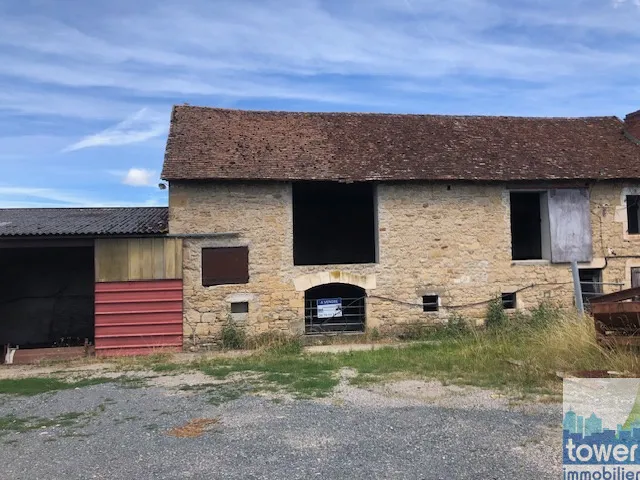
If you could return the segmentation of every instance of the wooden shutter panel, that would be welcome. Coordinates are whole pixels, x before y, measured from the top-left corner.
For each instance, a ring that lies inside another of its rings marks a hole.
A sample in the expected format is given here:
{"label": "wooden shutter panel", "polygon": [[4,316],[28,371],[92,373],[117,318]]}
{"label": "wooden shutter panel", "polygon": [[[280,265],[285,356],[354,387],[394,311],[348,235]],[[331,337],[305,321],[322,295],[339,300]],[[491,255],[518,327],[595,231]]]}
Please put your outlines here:
{"label": "wooden shutter panel", "polygon": [[634,268],[631,268],[631,288],[640,287],[640,268],[636,267],[632,267]]}
{"label": "wooden shutter panel", "polygon": [[207,286],[227,284],[241,284],[248,283],[249,279],[248,262],[248,247],[225,247],[221,248],[202,248],[202,282],[203,286]]}
{"label": "wooden shutter panel", "polygon": [[551,262],[556,263],[567,263],[572,261],[587,262],[592,261],[592,233],[590,220],[589,195],[587,189],[551,189],[548,194],[549,221],[551,248]]}

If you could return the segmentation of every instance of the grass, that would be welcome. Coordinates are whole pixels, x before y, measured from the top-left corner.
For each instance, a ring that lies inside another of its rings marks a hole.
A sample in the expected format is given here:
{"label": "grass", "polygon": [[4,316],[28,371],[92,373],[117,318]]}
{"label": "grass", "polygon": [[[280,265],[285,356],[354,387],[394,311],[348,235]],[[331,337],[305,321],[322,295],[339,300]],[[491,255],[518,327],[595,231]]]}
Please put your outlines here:
{"label": "grass", "polygon": [[270,350],[263,353],[237,359],[204,361],[197,364],[198,368],[204,373],[223,380],[232,374],[243,373],[247,374],[254,373],[259,375],[257,382],[264,383],[263,387],[276,386],[301,398],[326,396],[339,383],[335,374],[338,368],[333,358],[326,356],[291,354],[287,353],[283,354],[278,351]]}
{"label": "grass", "polygon": [[206,374],[222,379],[238,373],[257,374],[259,382],[276,386],[299,397],[327,396],[338,383],[338,370],[343,367],[353,368],[358,374],[350,383],[361,385],[392,377],[435,378],[447,383],[465,384],[553,396],[561,390],[562,383],[557,373],[586,370],[612,370],[640,376],[640,361],[635,351],[623,348],[611,349],[600,347],[596,341],[593,320],[589,317],[565,312],[544,304],[529,314],[502,315],[492,303],[489,313],[494,319],[490,328],[480,330],[467,327],[468,323],[459,318],[449,326],[438,329],[423,330],[423,336],[413,334],[416,339],[437,338],[439,342],[417,343],[404,348],[389,348],[333,354],[301,354],[278,351],[265,351],[244,358],[198,362],[194,365]]}
{"label": "grass", "polygon": [[114,381],[112,379],[99,377],[83,379],[76,381],[67,382],[53,377],[26,377],[28,378],[10,379],[0,379],[0,394],[6,394],[26,396],[31,396],[49,392],[79,388],[105,383]]}
{"label": "grass", "polygon": [[[549,305],[542,305],[528,314],[519,313],[506,315],[497,302],[492,302],[487,309],[487,319],[492,318],[487,329],[476,329],[464,318],[456,316],[446,325],[438,328],[415,325],[408,328],[406,337],[416,340],[438,340],[434,342],[416,342],[402,348],[382,348],[331,354],[303,354],[301,340],[272,333],[250,338],[255,352],[248,356],[230,358],[202,359],[182,364],[173,363],[170,356],[160,355],[137,359],[124,359],[120,366],[164,372],[196,369],[215,378],[228,381],[223,385],[202,385],[200,389],[215,405],[238,398],[248,391],[276,391],[289,393],[299,398],[328,396],[339,383],[339,370],[347,366],[358,373],[349,381],[357,386],[392,378],[432,378],[446,383],[465,384],[508,390],[515,394],[534,393],[552,397],[561,391],[562,383],[557,373],[587,370],[612,370],[640,376],[640,361],[635,350],[622,348],[608,349],[597,345],[593,322],[590,317],[562,311]],[[16,380],[0,380],[0,393],[30,395],[112,381],[131,387],[145,386],[145,378],[123,376],[117,379],[93,379],[66,382],[53,378],[28,378]]]}
{"label": "grass", "polygon": [[80,412],[71,412],[62,414],[50,419],[46,418],[33,417],[18,417],[14,415],[8,415],[4,417],[0,417],[0,435],[5,435],[11,432],[22,433],[43,428],[58,427],[69,427],[75,425],[78,420],[87,414]]}

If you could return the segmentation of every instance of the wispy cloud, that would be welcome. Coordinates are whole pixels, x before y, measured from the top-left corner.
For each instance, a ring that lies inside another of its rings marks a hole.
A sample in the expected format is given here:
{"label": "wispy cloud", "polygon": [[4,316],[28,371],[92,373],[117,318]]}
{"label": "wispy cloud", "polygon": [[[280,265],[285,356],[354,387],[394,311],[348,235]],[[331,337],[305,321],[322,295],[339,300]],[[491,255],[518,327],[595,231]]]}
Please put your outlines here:
{"label": "wispy cloud", "polygon": [[148,110],[149,109],[143,108],[119,123],[100,132],[86,137],[75,143],[67,147],[62,151],[67,152],[89,148],[103,146],[119,146],[143,142],[160,136],[166,133],[168,126],[168,120],[165,116]]}
{"label": "wispy cloud", "polygon": [[166,197],[160,195],[140,200],[107,199],[99,198],[87,193],[70,191],[63,189],[34,187],[12,186],[0,186],[0,208],[61,207],[110,207],[126,205],[135,206],[149,206],[166,205]]}
{"label": "wispy cloud", "polygon": [[[86,23],[36,16],[3,16],[0,20],[0,46],[22,51],[21,55],[0,52],[4,75],[63,88],[87,89],[98,88],[171,101],[202,98],[200,103],[223,102],[241,99],[278,99],[291,102],[309,101],[342,105],[392,105],[403,99],[399,93],[385,87],[385,78],[417,85],[456,78],[472,85],[476,79],[526,81],[549,85],[591,82],[593,86],[617,82],[622,75],[636,78],[640,68],[638,26],[640,17],[610,6],[608,0],[580,0],[524,2],[477,0],[450,0],[446,2],[377,0],[366,2],[320,2],[315,0],[247,2],[194,0],[187,2],[160,0],[126,8],[127,14],[114,14],[117,8],[93,13]],[[616,45],[598,36],[613,33],[633,36]]]}
{"label": "wispy cloud", "polygon": [[636,6],[640,7],[640,0],[612,0],[612,2],[614,6],[614,8],[618,8],[623,5],[626,4],[632,4]]}

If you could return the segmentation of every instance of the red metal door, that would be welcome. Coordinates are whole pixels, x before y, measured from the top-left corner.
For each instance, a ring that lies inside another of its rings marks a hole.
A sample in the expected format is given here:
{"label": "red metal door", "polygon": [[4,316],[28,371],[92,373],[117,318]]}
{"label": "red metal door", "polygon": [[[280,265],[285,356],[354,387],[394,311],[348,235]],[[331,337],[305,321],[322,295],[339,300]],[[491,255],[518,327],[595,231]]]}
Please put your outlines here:
{"label": "red metal door", "polygon": [[148,281],[114,282],[96,283],[95,290],[95,348],[97,356],[142,355],[165,351],[182,351],[183,308],[182,280],[154,280]]}

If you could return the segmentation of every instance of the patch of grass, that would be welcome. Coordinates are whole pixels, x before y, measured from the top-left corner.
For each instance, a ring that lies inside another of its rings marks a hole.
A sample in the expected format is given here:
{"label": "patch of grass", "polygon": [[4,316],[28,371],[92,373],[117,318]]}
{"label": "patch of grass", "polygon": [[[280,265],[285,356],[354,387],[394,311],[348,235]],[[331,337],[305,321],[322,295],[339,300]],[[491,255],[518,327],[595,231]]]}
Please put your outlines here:
{"label": "patch of grass", "polygon": [[277,386],[286,391],[301,397],[325,396],[337,385],[338,380],[335,374],[338,368],[333,357],[327,356],[278,354],[271,350],[264,353],[232,360],[210,361],[199,364],[199,368],[203,373],[223,379],[234,373],[259,374],[258,383],[263,383],[259,388],[265,390],[272,386]]}
{"label": "patch of grass", "polygon": [[176,372],[184,369],[184,365],[176,363],[159,363],[152,366],[151,367],[151,371],[163,373]]}
{"label": "patch of grass", "polygon": [[392,376],[434,378],[450,384],[470,384],[482,387],[500,388],[555,397],[561,389],[561,380],[556,376],[556,371],[602,370],[622,371],[634,375],[640,375],[640,359],[633,350],[601,348],[597,343],[592,318],[564,312],[549,304],[544,304],[528,314],[518,313],[503,318],[500,313],[490,313],[495,316],[492,328],[472,330],[464,319],[452,322],[441,335],[438,342],[418,343],[402,348],[386,348],[330,354],[301,355],[279,354],[268,351],[237,359],[209,360],[197,365],[206,374],[221,378],[240,373],[257,375],[263,390],[271,385],[301,397],[323,396],[329,394],[338,382],[337,371],[342,367],[350,367],[359,373],[350,383],[357,385],[364,385]]}
{"label": "patch of grass", "polygon": [[470,334],[474,331],[471,326],[473,322],[456,313],[452,313],[445,324],[428,325],[424,324],[409,324],[400,335],[401,339],[413,341],[421,341],[442,340],[453,339],[465,336]]}
{"label": "patch of grass", "polygon": [[208,402],[213,405],[217,406],[240,398],[251,389],[249,385],[245,384],[221,384],[213,388],[208,390],[209,398]]}
{"label": "patch of grass", "polygon": [[43,428],[58,427],[69,427],[75,425],[79,419],[87,414],[80,412],[71,412],[62,414],[50,419],[31,416],[32,417],[18,417],[14,415],[8,415],[4,417],[0,417],[0,435],[5,435],[11,432],[22,433]]}
{"label": "patch of grass", "polygon": [[132,389],[146,387],[147,385],[147,378],[136,376],[129,376],[123,375],[114,380],[124,388]]}
{"label": "patch of grass", "polygon": [[156,365],[169,364],[173,364],[172,360],[174,357],[172,353],[158,352],[150,355],[138,356],[131,356],[115,357],[111,360],[115,365],[117,369],[129,371],[138,370],[152,370]]}
{"label": "patch of grass", "polygon": [[53,377],[26,377],[28,378],[10,379],[4,379],[0,380],[0,394],[6,394],[28,396],[38,395],[44,393],[79,388],[111,382],[113,379],[98,377],[100,378],[89,378],[76,381],[67,382]]}
{"label": "patch of grass", "polygon": [[246,338],[245,347],[249,349],[264,350],[265,352],[277,355],[293,355],[300,354],[303,349],[303,343],[301,337],[289,335],[282,332],[264,332],[264,333],[252,336]]}
{"label": "patch of grass", "polygon": [[202,384],[185,385],[181,385],[178,390],[185,391],[201,391],[206,390],[213,387],[216,387],[220,384],[206,383],[200,383]]}

